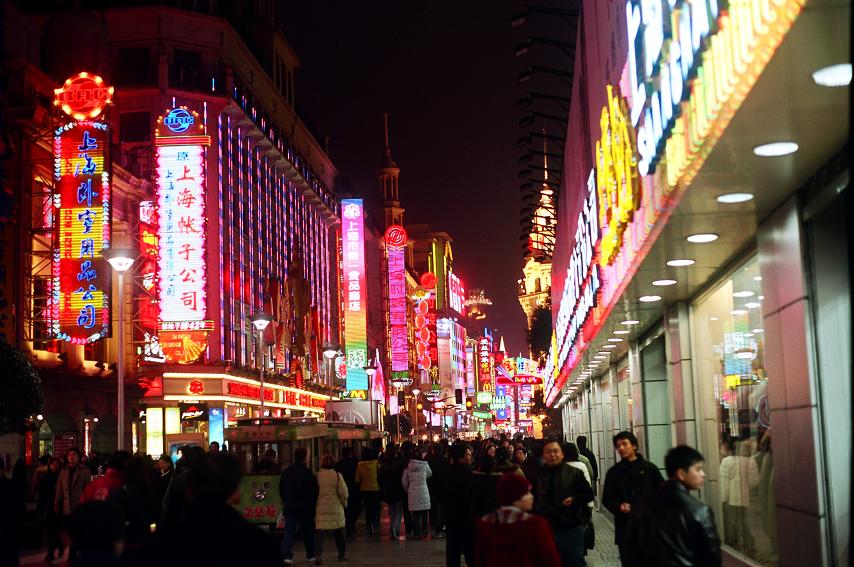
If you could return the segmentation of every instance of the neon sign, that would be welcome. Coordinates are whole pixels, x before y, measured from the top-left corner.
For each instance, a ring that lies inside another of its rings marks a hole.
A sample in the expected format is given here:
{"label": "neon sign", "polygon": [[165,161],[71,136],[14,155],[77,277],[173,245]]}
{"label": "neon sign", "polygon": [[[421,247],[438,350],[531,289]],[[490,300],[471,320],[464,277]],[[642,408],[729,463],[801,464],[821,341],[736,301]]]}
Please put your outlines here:
{"label": "neon sign", "polygon": [[465,314],[465,306],[466,298],[464,286],[459,278],[451,271],[448,272],[449,305],[451,309],[461,314]]}
{"label": "neon sign", "polygon": [[428,326],[429,304],[425,297],[417,301],[415,305],[415,317],[414,321],[416,341],[416,351],[418,358],[419,368],[422,370],[429,370],[433,363],[429,350],[430,340],[430,330]]}
{"label": "neon sign", "polygon": [[105,84],[101,77],[82,72],[67,79],[62,88],[54,90],[55,96],[54,105],[60,107],[64,113],[76,120],[85,120],[95,118],[103,112],[107,105],[112,102],[111,98],[115,89]]}
{"label": "neon sign", "polygon": [[362,199],[343,199],[341,203],[342,211],[343,250],[344,302],[345,353],[346,361],[346,390],[368,391],[368,377],[365,368],[367,364],[367,303],[364,249],[364,207]]}
{"label": "neon sign", "polygon": [[189,129],[195,122],[194,116],[185,108],[173,108],[163,119],[163,124],[170,130],[175,133],[182,133]]}
{"label": "neon sign", "polygon": [[407,372],[409,368],[409,359],[407,317],[406,273],[404,249],[407,239],[406,230],[401,226],[393,225],[386,228],[385,237],[387,250],[389,297],[389,317],[391,352],[391,368],[394,378],[396,372]]}
{"label": "neon sign", "polygon": [[493,392],[493,386],[494,356],[492,353],[492,344],[491,337],[485,335],[479,338],[478,343],[479,379],[479,386],[478,391],[485,392]]}
{"label": "neon sign", "polygon": [[[56,128],[54,132],[54,177],[56,186],[53,198],[55,227],[49,319],[52,336],[76,344],[84,344],[96,341],[108,334],[110,322],[109,296],[110,272],[102,252],[110,246],[110,209],[111,195],[110,178],[105,166],[109,161],[109,127],[103,123],[81,119]],[[96,116],[104,108],[89,105],[90,96],[96,96],[72,77],[57,93],[57,101],[69,115],[87,117],[97,109]],[[104,85],[99,77],[85,75],[84,80]],[[90,109],[84,114],[82,108]]]}

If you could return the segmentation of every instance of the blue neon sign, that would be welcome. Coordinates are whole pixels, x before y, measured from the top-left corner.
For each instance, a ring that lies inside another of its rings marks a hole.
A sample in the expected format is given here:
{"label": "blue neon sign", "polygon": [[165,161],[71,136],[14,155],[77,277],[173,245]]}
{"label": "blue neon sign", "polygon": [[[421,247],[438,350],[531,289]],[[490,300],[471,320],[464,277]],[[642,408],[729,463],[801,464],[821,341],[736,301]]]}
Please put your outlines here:
{"label": "blue neon sign", "polygon": [[175,133],[181,133],[186,131],[194,124],[195,120],[191,113],[182,108],[176,108],[169,111],[169,113],[164,117],[163,122],[165,126]]}

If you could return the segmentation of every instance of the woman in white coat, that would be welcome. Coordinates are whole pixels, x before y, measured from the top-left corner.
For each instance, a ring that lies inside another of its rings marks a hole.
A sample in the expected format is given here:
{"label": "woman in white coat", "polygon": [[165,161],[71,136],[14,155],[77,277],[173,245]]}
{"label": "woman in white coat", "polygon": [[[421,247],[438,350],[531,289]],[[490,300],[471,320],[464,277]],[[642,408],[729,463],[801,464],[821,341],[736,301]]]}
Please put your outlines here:
{"label": "woman in white coat", "polygon": [[334,470],[335,461],[331,455],[327,454],[321,458],[321,468],[317,475],[319,490],[316,508],[316,533],[315,540],[316,558],[315,563],[319,566],[322,562],[322,548],[324,536],[327,532],[333,532],[338,554],[339,561],[346,560],[345,513],[345,507],[348,500],[348,489],[345,481],[341,474]]}
{"label": "woman in white coat", "polygon": [[413,539],[418,540],[428,535],[428,514],[431,507],[430,497],[426,480],[432,476],[432,472],[427,462],[420,459],[418,454],[410,451],[402,478],[403,486],[407,493],[409,509],[412,515],[413,523]]}

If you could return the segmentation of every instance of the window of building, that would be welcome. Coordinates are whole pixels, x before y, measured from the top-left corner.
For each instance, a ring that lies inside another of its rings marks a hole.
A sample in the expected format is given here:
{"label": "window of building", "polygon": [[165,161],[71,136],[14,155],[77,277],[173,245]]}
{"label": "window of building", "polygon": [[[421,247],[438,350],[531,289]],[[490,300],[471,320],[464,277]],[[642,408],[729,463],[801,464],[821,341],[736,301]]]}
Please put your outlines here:
{"label": "window of building", "polygon": [[693,333],[696,343],[697,393],[704,430],[702,451],[706,458],[706,500],[715,510],[723,542],[738,552],[764,565],[774,565],[777,561],[776,529],[771,432],[771,417],[767,394],[768,375],[764,364],[764,337],[761,304],[764,298],[757,257],[752,257],[693,306]]}
{"label": "window of building", "polygon": [[150,49],[147,47],[131,47],[118,49],[118,63],[115,73],[115,83],[122,86],[135,85],[155,84],[157,80],[156,67],[151,58]]}
{"label": "window of building", "polygon": [[134,112],[122,113],[120,117],[120,142],[145,142],[150,141],[151,137],[152,122],[150,112]]}
{"label": "window of building", "polygon": [[170,85],[190,90],[205,89],[210,89],[209,79],[206,85],[201,79],[201,68],[202,60],[201,53],[182,49],[175,49],[170,67],[169,76]]}

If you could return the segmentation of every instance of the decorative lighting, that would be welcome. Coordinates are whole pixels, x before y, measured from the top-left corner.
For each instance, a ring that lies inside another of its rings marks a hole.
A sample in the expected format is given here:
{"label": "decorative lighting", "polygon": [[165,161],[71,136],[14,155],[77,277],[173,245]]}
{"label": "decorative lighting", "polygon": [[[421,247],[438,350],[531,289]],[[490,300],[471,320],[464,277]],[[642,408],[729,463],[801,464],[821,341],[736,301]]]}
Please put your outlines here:
{"label": "decorative lighting", "polygon": [[665,262],[668,266],[677,267],[685,267],[690,266],[695,264],[695,261],[691,259],[676,259]]}
{"label": "decorative lighting", "polygon": [[722,194],[716,197],[717,202],[727,204],[731,204],[740,203],[752,200],[754,197],[754,195],[750,193],[737,193],[732,193]]}
{"label": "decorative lighting", "polygon": [[607,345],[603,345],[602,348],[607,349],[616,349],[617,347],[617,345],[609,344]]}
{"label": "decorative lighting", "polygon": [[263,332],[268,326],[272,319],[270,315],[262,312],[257,313],[251,317],[251,321],[254,326],[259,332]]}
{"label": "decorative lighting", "polygon": [[618,343],[623,341],[623,339],[619,338],[609,338],[608,341],[611,342]]}
{"label": "decorative lighting", "polygon": [[760,276],[756,276],[752,279],[755,281],[762,281],[762,277]]}
{"label": "decorative lighting", "polygon": [[635,325],[639,324],[639,321],[637,320],[625,320],[620,323],[623,325],[627,325],[627,326],[631,325]]}
{"label": "decorative lighting", "polygon": [[597,353],[597,355],[602,356],[608,356],[612,353],[605,351],[601,351]]}
{"label": "decorative lighting", "polygon": [[615,334],[628,334],[631,332],[627,330],[616,330],[612,332]]}
{"label": "decorative lighting", "polygon": [[814,81],[817,85],[827,87],[840,87],[847,86],[851,83],[852,77],[852,63],[844,63],[832,65],[818,69],[811,74]]}
{"label": "decorative lighting", "polygon": [[745,291],[738,291],[733,293],[733,297],[741,298],[752,297],[754,294],[754,292],[747,290],[743,290]]}
{"label": "decorative lighting", "polygon": [[699,233],[697,234],[689,235],[686,240],[693,243],[707,243],[712,242],[718,239],[719,235],[712,233]]}
{"label": "decorative lighting", "polygon": [[660,301],[661,297],[657,295],[645,295],[638,298],[640,302],[648,303]]}
{"label": "decorative lighting", "polygon": [[791,142],[772,142],[754,147],[753,152],[756,155],[762,157],[776,157],[788,155],[796,152],[799,148],[798,144]]}
{"label": "decorative lighting", "polygon": [[674,285],[678,282],[677,281],[672,279],[662,279],[658,280],[654,280],[651,285],[658,286],[670,286]]}
{"label": "decorative lighting", "polygon": [[108,261],[115,272],[125,272],[130,269],[134,262],[137,254],[134,250],[116,249],[110,249],[104,252],[104,256]]}
{"label": "decorative lighting", "polygon": [[710,316],[710,321],[718,321],[718,317],[712,316],[711,318]]}
{"label": "decorative lighting", "polygon": [[764,295],[759,295],[758,298],[760,301],[765,299]]}

